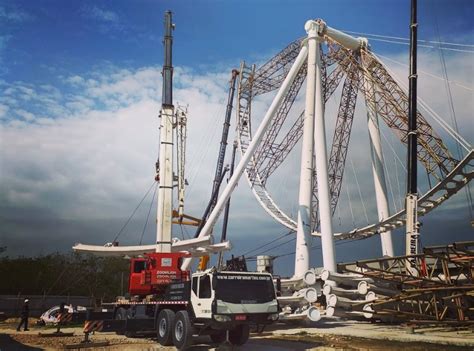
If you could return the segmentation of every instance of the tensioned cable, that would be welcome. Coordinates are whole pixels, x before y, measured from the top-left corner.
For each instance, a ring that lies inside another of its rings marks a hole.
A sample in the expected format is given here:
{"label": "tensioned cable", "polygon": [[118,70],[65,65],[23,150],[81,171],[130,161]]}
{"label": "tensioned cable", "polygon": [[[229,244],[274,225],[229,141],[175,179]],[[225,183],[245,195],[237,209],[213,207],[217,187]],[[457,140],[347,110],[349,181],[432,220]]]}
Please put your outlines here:
{"label": "tensioned cable", "polygon": [[[213,118],[213,128],[206,128],[206,134],[202,136],[200,145],[195,148],[195,152],[191,155],[189,157],[191,164],[188,168],[189,170],[188,174],[191,174],[189,178],[190,179],[188,189],[187,188],[188,198],[191,195],[195,181],[199,173],[200,168],[203,164],[204,159],[208,154],[212,143],[208,141],[213,140],[219,126],[218,120],[222,117],[225,105],[224,107],[221,103],[217,108]],[[198,152],[199,157],[195,157]]]}
{"label": "tensioned cable", "polygon": [[124,229],[128,224],[135,214],[138,209],[141,205],[151,190],[155,184],[155,179],[141,200],[137,206],[134,210],[131,215],[127,220],[118,233],[115,237],[113,241],[114,242],[116,241],[121,234]]}
{"label": "tensioned cable", "polygon": [[[189,163],[187,166],[188,170],[194,172],[195,164],[198,159],[198,155],[201,154],[201,150],[209,143],[209,137],[212,131],[210,128],[206,128],[205,133],[200,139],[200,144],[190,150],[189,155]],[[216,127],[219,115],[220,115],[220,111],[223,107],[219,104],[213,111],[211,115],[213,117],[211,118],[213,127]]]}
{"label": "tensioned cable", "polygon": [[[361,240],[362,239],[351,239],[353,240],[349,240],[339,241],[335,242],[335,246],[338,246]],[[284,256],[294,255],[296,251],[292,251],[281,255],[273,256],[275,258],[286,257]],[[323,247],[320,245],[314,245],[316,246],[311,246],[310,249],[311,251],[316,249],[320,249]]]}
{"label": "tensioned cable", "polygon": [[179,225],[180,231],[181,233],[181,237],[184,241],[184,234],[183,225]]}
{"label": "tensioned cable", "polygon": [[338,202],[338,206],[337,204],[336,208],[338,216],[338,225],[340,226],[342,225],[341,216],[340,205]]}
{"label": "tensioned cable", "polygon": [[[397,182],[397,186],[399,207],[395,206],[395,209],[403,209],[404,206],[402,202],[403,202],[403,198],[400,184],[399,177],[400,172],[398,166],[400,164],[405,172],[405,176],[407,171],[405,165],[400,159],[394,148],[391,140],[387,138],[387,137],[384,132],[380,128],[380,132],[382,136],[391,150],[393,155],[394,155],[395,177]],[[393,135],[392,133],[392,137],[393,139]]]}
{"label": "tensioned cable", "polygon": [[352,158],[350,158],[350,161],[353,173],[355,178],[358,191],[359,195],[363,207],[365,218],[366,216],[367,223],[369,223],[368,214],[367,216],[367,211],[364,200],[363,199],[360,186],[355,169]]}
{"label": "tensioned cable", "polygon": [[[397,183],[398,198],[399,206],[400,206],[399,209],[401,209],[403,208],[402,199],[401,184],[400,186],[399,174],[400,174],[397,164],[397,155],[395,155],[394,158],[396,179]],[[431,189],[431,186],[430,187]]]}
{"label": "tensioned cable", "polygon": [[[396,177],[397,183],[398,197],[400,205],[400,209],[403,209],[401,190],[400,184],[398,176],[399,173],[398,168],[398,164],[400,164],[405,173],[405,175],[407,171],[405,165],[400,159],[393,146],[392,143],[381,129],[379,129],[382,136],[392,152],[394,156],[395,170]],[[398,210],[396,205],[395,202],[395,198],[394,201],[395,209]],[[386,165],[384,165],[385,170],[386,169]],[[387,172],[387,176],[389,176],[388,174]]]}
{"label": "tensioned cable", "polygon": [[215,123],[210,135],[208,137],[203,137],[203,142],[205,142],[206,146],[198,149],[199,150],[204,150],[201,154],[198,162],[196,168],[195,168],[193,173],[190,178],[190,185],[188,188],[188,196],[190,196],[193,186],[201,168],[203,164],[203,162],[205,158],[209,153],[211,148],[212,143],[208,141],[213,140],[214,140],[215,135],[216,135],[219,124],[217,122],[217,118],[215,122]]}
{"label": "tensioned cable", "polygon": [[[459,134],[459,130],[455,111],[454,106],[453,99],[449,83],[446,79],[445,83],[449,104],[449,109],[452,123],[453,123],[455,131]],[[447,78],[446,63],[445,65],[444,55],[441,54],[441,59],[443,68],[443,72],[446,76]],[[456,144],[456,148],[458,153],[458,157],[462,159],[462,154],[461,149],[459,144]]]}
{"label": "tensioned cable", "polygon": [[[374,38],[371,38],[370,37],[366,39],[370,39],[372,41],[378,41],[391,43],[396,44],[406,45],[409,46],[410,44],[411,43],[396,41],[384,39]],[[474,54],[474,50],[466,50],[450,48],[445,47],[441,47],[441,50],[445,50],[457,52],[469,53]],[[437,47],[429,45],[418,45],[418,47],[430,48],[431,49],[436,49]]]}
{"label": "tensioned cable", "polygon": [[380,132],[382,136],[387,143],[387,144],[390,148],[394,155],[395,155],[396,159],[402,167],[405,172],[407,172],[406,166],[405,165],[401,160],[398,155],[395,151],[392,144],[385,134],[381,129]]}
{"label": "tensioned cable", "polygon": [[50,295],[49,294],[53,287],[57,284],[64,274],[69,267],[68,265],[65,265],[62,271],[58,276],[54,283],[51,285],[46,293],[46,295]]}
{"label": "tensioned cable", "polygon": [[[277,245],[273,247],[266,249],[266,250],[254,255],[245,258],[251,260],[255,260],[257,257],[258,256],[282,246],[292,242],[296,240],[296,236],[292,238],[291,239]],[[243,254],[242,256],[244,256]],[[274,257],[276,257],[275,255]]]}
{"label": "tensioned cable", "polygon": [[[470,151],[470,144],[466,142],[462,136],[460,135],[446,122],[433,110],[428,105],[425,101],[418,96],[417,101],[424,110],[429,113],[438,124],[459,143],[468,151]],[[398,77],[378,56],[378,55],[372,52],[372,54],[387,71],[391,75],[398,85],[402,87],[406,92],[408,89],[404,82],[401,81]]]}
{"label": "tensioned cable", "polygon": [[[455,130],[459,135],[459,130],[456,113],[454,108],[454,104],[451,89],[448,78],[448,74],[446,66],[446,63],[443,51],[442,51],[440,47],[439,53],[442,69],[445,80],[444,81],[447,93],[449,103],[451,119]],[[466,198],[468,203],[468,207],[469,213],[471,219],[473,218],[472,201],[472,196],[471,196],[469,183],[466,183],[467,187],[465,189]],[[435,16],[436,31],[439,39],[440,39],[440,34],[437,16]],[[456,144],[456,148],[458,153],[458,157],[461,158],[462,156],[461,148],[459,144]]]}
{"label": "tensioned cable", "polygon": [[187,230],[186,226],[180,225],[182,232],[184,232],[184,233],[189,240],[191,237],[191,236]]}
{"label": "tensioned cable", "polygon": [[419,101],[422,108],[426,111],[431,114],[434,120],[438,122],[445,130],[445,131],[453,137],[465,150],[469,152],[471,148],[470,144],[460,135],[455,132],[450,125],[439,116],[424,100],[420,99]]}
{"label": "tensioned cable", "polygon": [[[391,61],[397,64],[405,67],[409,67],[410,66],[406,64],[391,58],[387,56],[381,55],[379,52],[377,55],[382,58],[386,60]],[[419,73],[423,73],[424,74],[440,80],[445,81],[445,79],[441,77],[431,73],[421,70],[417,69],[418,74]],[[460,83],[456,81],[447,81],[450,83],[470,91],[474,91],[474,89]]]}
{"label": "tensioned cable", "polygon": [[[417,100],[422,108],[431,115],[432,118],[451,136],[467,151],[470,152],[471,150],[471,145],[455,130],[434,111],[424,100],[417,96]],[[401,87],[407,91],[406,85],[401,81],[398,78],[383,62],[375,53],[372,53],[377,59],[382,66],[391,74],[393,78]],[[469,212],[472,213],[472,198],[470,192],[470,186],[468,185],[466,192],[469,204]]]}
{"label": "tensioned cable", "polygon": [[296,231],[291,230],[276,238],[267,243],[256,248],[250,250],[243,254],[242,255],[244,256],[248,255],[248,254],[258,250],[271,244],[295,232]]}
{"label": "tensioned cable", "polygon": [[269,248],[262,252],[259,252],[261,253],[248,257],[251,259],[256,258],[258,256],[263,254],[267,252],[275,249],[292,242],[296,240],[296,236],[292,238],[291,239],[277,245],[273,247]]}
{"label": "tensioned cable", "polygon": [[[439,46],[439,50],[438,50],[443,74],[444,78],[444,82],[446,89],[449,105],[449,109],[452,123],[453,123],[455,131],[459,134],[459,130],[457,121],[451,89],[448,78],[448,76],[444,54]],[[440,38],[439,26],[438,23],[437,18],[435,15],[435,20],[436,30],[439,40]],[[461,150],[459,145],[455,145],[457,146],[458,157],[461,158],[462,156]]]}
{"label": "tensioned cable", "polygon": [[[405,172],[406,175],[407,171],[405,164],[400,160],[400,159],[397,153],[396,153],[392,143],[387,137],[384,132],[380,129],[379,129],[382,136],[391,150],[398,162],[402,167]],[[419,194],[422,194],[421,190],[418,186],[417,189],[417,190]],[[401,207],[403,207],[402,205]]]}
{"label": "tensioned cable", "polygon": [[86,278],[90,278],[90,274],[89,272],[85,272],[79,277],[75,277],[75,278],[71,283],[70,285],[69,285],[64,289],[60,291],[57,295],[59,296],[63,295],[66,291],[68,291],[72,288],[78,285],[79,282]]}
{"label": "tensioned cable", "polygon": [[[385,162],[385,156],[383,150],[383,148],[380,148],[381,154],[381,160],[380,160],[383,168],[384,178],[389,181],[388,182],[394,207],[395,210],[397,207],[395,202],[395,198],[392,186],[389,172],[387,166]],[[374,164],[378,158],[378,156],[376,152],[375,147],[371,139],[371,145],[370,149],[372,161],[372,168],[375,169]],[[376,117],[376,121],[375,125],[379,135],[381,134],[381,129],[378,122],[377,115]],[[389,216],[389,213],[387,213],[386,216]],[[373,178],[377,177],[375,174]],[[374,84],[373,81],[372,84]]]}
{"label": "tensioned cable", "polygon": [[273,247],[267,249],[262,252],[259,253],[259,255],[261,255],[275,249],[292,242],[296,240],[296,236],[295,236],[291,238],[291,239],[277,245]]}
{"label": "tensioned cable", "polygon": [[352,219],[352,223],[353,227],[356,227],[355,219],[352,206],[352,201],[349,193],[348,186],[344,186],[348,199],[349,206]]}
{"label": "tensioned cable", "polygon": [[[411,40],[408,38],[391,36],[374,34],[356,32],[343,30],[343,32],[360,35],[377,37],[384,38],[400,40],[404,40],[408,42]],[[455,46],[466,47],[474,48],[474,45],[470,44],[463,44],[448,42],[434,41],[424,40],[418,39],[417,42],[422,42],[432,44],[438,44]]]}
{"label": "tensioned cable", "polygon": [[[394,206],[394,210],[398,209],[397,208],[395,200],[395,197],[392,185],[390,174],[388,171],[388,169],[385,160],[386,159],[384,153],[383,149],[381,149],[382,155],[384,162],[382,162],[382,165],[384,169],[385,175],[385,179],[387,179],[389,184],[390,194],[391,192],[392,201]],[[389,213],[388,213],[384,215],[387,217],[389,217]]]}
{"label": "tensioned cable", "polygon": [[[422,99],[418,95],[417,101],[422,108],[431,115],[432,118],[452,137],[468,152],[472,149],[471,148],[470,144],[460,135],[446,122]],[[392,77],[398,85],[402,87],[407,92],[407,86],[396,76],[392,70],[388,68],[380,58],[376,54],[372,52],[372,54],[387,71]]]}
{"label": "tensioned cable", "polygon": [[139,244],[140,246],[142,243],[142,242],[145,232],[149,218],[153,205],[157,188],[158,186],[158,182],[156,182],[156,186],[155,186],[154,190],[150,204],[146,219],[142,232]]}

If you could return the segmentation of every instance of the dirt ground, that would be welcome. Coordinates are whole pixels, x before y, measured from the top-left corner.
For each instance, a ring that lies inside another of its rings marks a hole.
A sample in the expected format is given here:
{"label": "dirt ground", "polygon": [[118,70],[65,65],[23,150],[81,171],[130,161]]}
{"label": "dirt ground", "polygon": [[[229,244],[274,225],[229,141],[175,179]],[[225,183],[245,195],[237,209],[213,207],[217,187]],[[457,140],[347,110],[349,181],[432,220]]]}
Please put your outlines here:
{"label": "dirt ground", "polygon": [[[299,350],[338,351],[344,350],[353,351],[376,351],[380,350],[391,351],[404,349],[418,351],[446,350],[450,351],[467,350],[474,350],[474,329],[434,328],[422,328],[413,330],[399,325],[385,325],[362,322],[347,322],[335,320],[328,320],[304,327],[279,324],[274,326],[260,334],[252,334],[248,343],[242,347],[234,348],[224,345],[213,344],[208,337],[195,338],[192,350],[241,350],[264,351]],[[16,320],[9,320],[0,324],[0,351],[47,350],[62,350],[68,345],[76,345],[76,349],[86,349],[80,346],[84,336],[81,326],[62,328],[61,331],[75,333],[71,337],[40,337],[39,333],[53,334],[57,329],[50,327],[40,327],[32,324],[29,331],[16,332]],[[98,333],[89,337],[92,342],[108,342],[108,346],[99,346],[92,348],[96,350],[171,350],[175,348],[159,346],[152,335],[132,338],[128,338],[110,333]]]}

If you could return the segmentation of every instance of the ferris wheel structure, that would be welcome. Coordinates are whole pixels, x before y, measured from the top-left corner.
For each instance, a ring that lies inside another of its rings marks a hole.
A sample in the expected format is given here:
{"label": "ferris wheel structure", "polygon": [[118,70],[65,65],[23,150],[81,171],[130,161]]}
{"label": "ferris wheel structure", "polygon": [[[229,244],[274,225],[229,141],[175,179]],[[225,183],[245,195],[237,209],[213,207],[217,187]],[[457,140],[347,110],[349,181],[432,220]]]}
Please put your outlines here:
{"label": "ferris wheel structure", "polygon": [[[394,213],[389,213],[385,168],[380,133],[379,123],[383,123],[393,132],[400,143],[406,144],[408,132],[408,96],[403,86],[370,48],[367,39],[353,37],[329,27],[321,20],[307,22],[305,28],[309,36],[295,40],[260,67],[241,62],[238,90],[237,125],[238,145],[243,157],[256,137],[261,131],[261,124],[257,132],[251,128],[259,123],[253,107],[260,97],[276,91],[283,94],[256,146],[252,150],[252,154],[245,168],[245,175],[252,191],[261,206],[277,221],[286,227],[297,232],[295,276],[300,276],[307,268],[307,253],[303,253],[302,264],[298,263],[299,247],[307,246],[308,235],[322,236],[324,266],[330,270],[335,270],[333,240],[364,239],[380,233],[383,255],[394,256],[391,230],[406,225],[406,213],[403,209]],[[365,101],[375,193],[379,220],[374,223],[335,234],[331,226],[331,220],[339,201],[358,95]],[[473,176],[474,153],[471,145],[421,100],[422,108],[439,121],[441,126],[465,151],[462,159],[456,159],[449,150],[446,143],[421,112],[417,111],[418,123],[418,159],[435,185],[418,199],[418,215],[422,216],[436,208],[469,183]],[[302,147],[298,219],[291,217],[272,196],[268,183],[277,170],[282,167],[292,151],[301,140]],[[331,96],[335,96],[337,90],[341,92],[329,154],[327,153],[324,118],[325,105]],[[297,110],[295,102],[306,81],[305,109]],[[301,208],[309,212],[305,218],[301,218]],[[331,259],[324,258],[325,249],[330,252]],[[326,246],[324,238],[325,221],[326,228]]]}

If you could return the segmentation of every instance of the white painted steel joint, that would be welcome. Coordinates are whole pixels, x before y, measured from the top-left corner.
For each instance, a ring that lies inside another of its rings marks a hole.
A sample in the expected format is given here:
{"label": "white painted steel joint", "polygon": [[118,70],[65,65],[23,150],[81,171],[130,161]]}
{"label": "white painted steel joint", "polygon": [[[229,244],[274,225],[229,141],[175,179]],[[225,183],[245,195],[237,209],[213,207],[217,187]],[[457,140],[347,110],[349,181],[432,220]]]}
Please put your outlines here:
{"label": "white painted steel joint", "polygon": [[308,20],[305,24],[304,28],[308,35],[308,38],[312,38],[314,37],[321,36],[324,34],[324,30],[326,25],[324,21],[320,20]]}
{"label": "white painted steel joint", "polygon": [[317,36],[322,39],[324,35],[334,40],[346,48],[352,50],[357,50],[369,48],[368,38],[359,37],[355,38],[345,33],[330,27],[321,19],[315,20],[308,20],[305,25],[305,29],[308,34],[308,37]]}

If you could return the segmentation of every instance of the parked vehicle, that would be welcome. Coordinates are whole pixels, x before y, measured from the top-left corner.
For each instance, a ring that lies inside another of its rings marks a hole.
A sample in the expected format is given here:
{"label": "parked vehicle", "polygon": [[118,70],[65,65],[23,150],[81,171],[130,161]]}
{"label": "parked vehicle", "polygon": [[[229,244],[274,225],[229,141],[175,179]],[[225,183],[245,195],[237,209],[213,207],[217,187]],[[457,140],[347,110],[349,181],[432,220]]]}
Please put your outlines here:
{"label": "parked vehicle", "polygon": [[[45,325],[54,324],[58,323],[58,316],[60,312],[60,306],[53,306],[42,314],[39,318],[37,322],[38,325]],[[65,305],[65,312],[71,313],[71,314],[79,312],[81,312],[85,313],[87,310],[87,308],[82,306],[78,306],[74,307],[71,303],[70,305]]]}
{"label": "parked vehicle", "polygon": [[247,342],[251,326],[262,328],[278,319],[279,307],[271,274],[266,273],[218,271],[214,268],[192,274],[188,271],[180,271],[181,260],[187,255],[180,253],[151,253],[142,258],[132,259],[130,268],[129,291],[131,298],[120,297],[115,302],[102,304],[100,312],[89,313],[88,321],[102,321],[105,327],[102,331],[115,331],[119,334],[132,335],[136,333],[152,332],[156,333],[159,343],[166,346],[173,345],[180,350],[190,346],[193,335],[209,335],[214,342],[222,342],[227,339],[234,345],[241,345]]}

